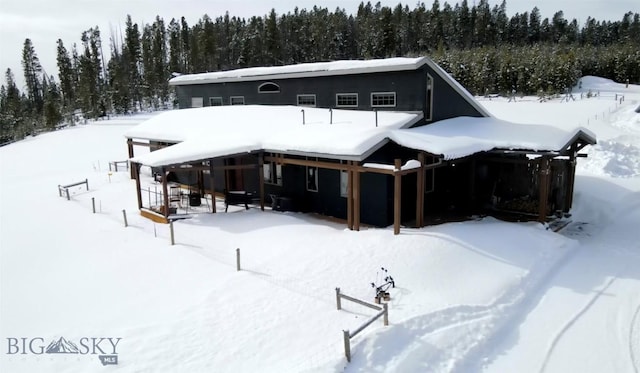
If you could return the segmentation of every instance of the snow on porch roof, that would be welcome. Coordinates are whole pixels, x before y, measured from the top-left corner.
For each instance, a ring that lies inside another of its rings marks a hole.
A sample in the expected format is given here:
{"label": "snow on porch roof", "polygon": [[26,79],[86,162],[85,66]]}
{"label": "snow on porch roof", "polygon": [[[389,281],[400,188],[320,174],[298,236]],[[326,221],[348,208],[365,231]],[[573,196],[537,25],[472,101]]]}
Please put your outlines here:
{"label": "snow on porch roof", "polygon": [[415,70],[427,62],[427,57],[411,58],[397,57],[395,58],[364,60],[346,60],[327,62],[309,63],[281,66],[244,68],[232,70],[183,75],[172,78],[168,83],[173,86],[241,81],[296,78],[339,75],[410,70]]}
{"label": "snow on porch roof", "polygon": [[330,158],[359,160],[385,142],[391,129],[408,128],[422,118],[421,114],[379,111],[377,115],[378,123],[376,128],[376,113],[368,111],[338,110],[290,106],[238,105],[234,106],[208,107],[168,111],[149,119],[125,133],[125,137],[178,144],[132,158],[132,161],[151,166],[164,166],[262,150],[292,154],[301,154]]}
{"label": "snow on porch roof", "polygon": [[563,150],[579,137],[590,144],[595,144],[596,140],[595,134],[584,128],[579,128],[569,131],[547,125],[516,124],[491,117],[480,118],[474,117],[459,117],[440,121],[426,126],[407,129],[391,130],[389,138],[393,141],[402,146],[443,156],[446,160],[462,158],[477,153],[496,149],[509,150],[522,150],[536,152],[558,152]]}

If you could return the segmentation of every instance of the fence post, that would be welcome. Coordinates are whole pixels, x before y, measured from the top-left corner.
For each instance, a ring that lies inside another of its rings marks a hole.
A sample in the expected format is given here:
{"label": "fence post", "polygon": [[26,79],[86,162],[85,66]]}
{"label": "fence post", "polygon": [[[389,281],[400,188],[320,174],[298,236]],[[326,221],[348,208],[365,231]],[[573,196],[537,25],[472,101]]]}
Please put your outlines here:
{"label": "fence post", "polygon": [[70,200],[69,188],[65,188],[66,196],[67,200]]}
{"label": "fence post", "polygon": [[170,226],[170,235],[171,245],[174,245],[175,243],[174,233],[173,220],[170,220],[169,224]]}
{"label": "fence post", "polygon": [[96,213],[95,202],[95,197],[93,197],[91,198],[92,202],[92,210],[94,214]]}
{"label": "fence post", "polygon": [[383,303],[384,313],[383,318],[384,326],[388,326],[388,305],[387,303]]}
{"label": "fence post", "polygon": [[347,330],[343,330],[344,349],[346,360],[347,358],[347,362],[350,362],[351,360],[350,342],[349,331]]}
{"label": "fence post", "polygon": [[62,192],[61,185],[58,185],[59,196],[62,197]]}
{"label": "fence post", "polygon": [[124,226],[127,227],[128,227],[127,217],[126,214],[126,210],[123,209],[122,211],[124,220]]}
{"label": "fence post", "polygon": [[334,290],[336,290],[336,294],[337,310],[341,310],[341,300],[340,293],[340,289],[339,287]]}
{"label": "fence post", "polygon": [[240,259],[240,249],[238,248],[236,248],[236,265],[237,271],[239,271],[241,270]]}
{"label": "fence post", "polygon": [[88,183],[88,179],[85,179],[86,189],[88,192],[89,188]]}

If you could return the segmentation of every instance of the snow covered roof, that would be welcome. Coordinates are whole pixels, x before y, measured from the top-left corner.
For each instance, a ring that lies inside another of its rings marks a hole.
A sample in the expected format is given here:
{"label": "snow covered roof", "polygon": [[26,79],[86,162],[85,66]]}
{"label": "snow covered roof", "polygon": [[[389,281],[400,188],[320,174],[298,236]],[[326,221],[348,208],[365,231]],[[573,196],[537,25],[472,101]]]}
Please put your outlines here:
{"label": "snow covered roof", "polygon": [[428,57],[410,58],[398,57],[394,58],[365,60],[346,60],[327,62],[309,63],[281,66],[244,68],[232,70],[183,75],[172,78],[168,83],[173,86],[198,84],[219,83],[241,81],[297,78],[354,74],[410,70],[416,70],[427,62]]}
{"label": "snow covered roof", "polygon": [[339,159],[363,160],[389,140],[403,146],[441,156],[446,159],[455,159],[494,149],[509,150],[525,150],[535,152],[560,152],[580,137],[588,143],[595,143],[595,135],[587,129],[580,128],[569,131],[546,125],[517,124],[493,118],[460,117],[441,121],[429,125],[413,128],[409,128],[421,119],[422,114],[378,111],[378,127],[374,112],[347,110],[334,110],[285,106],[238,105],[234,106],[210,107],[169,111],[153,117],[125,133],[125,137],[174,143],[178,144],[133,158],[132,161],[151,166],[162,166],[259,151],[276,152]]}
{"label": "snow covered roof", "polygon": [[162,166],[262,150],[329,158],[361,160],[387,141],[389,130],[409,127],[421,119],[422,114],[381,111],[377,113],[378,123],[376,128],[376,113],[368,111],[336,110],[290,106],[239,105],[235,106],[208,107],[168,111],[149,119],[125,133],[125,137],[175,143],[179,144],[136,157],[131,160],[150,166]]}
{"label": "snow covered roof", "polygon": [[595,134],[584,128],[577,128],[570,131],[547,125],[517,124],[494,118],[458,117],[437,122],[427,126],[408,129],[390,131],[390,139],[402,146],[443,156],[446,160],[462,158],[477,153],[496,149],[509,150],[524,150],[538,152],[560,152],[572,143],[579,137],[591,144],[596,142]]}

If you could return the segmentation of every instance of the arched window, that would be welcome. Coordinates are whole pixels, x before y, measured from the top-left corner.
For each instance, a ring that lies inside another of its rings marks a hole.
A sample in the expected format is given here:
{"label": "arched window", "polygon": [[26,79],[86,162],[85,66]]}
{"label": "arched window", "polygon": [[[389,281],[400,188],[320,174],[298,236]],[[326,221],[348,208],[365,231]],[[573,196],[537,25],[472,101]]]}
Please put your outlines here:
{"label": "arched window", "polygon": [[265,82],[267,83],[262,83],[258,88],[258,92],[261,93],[280,93],[280,86],[272,82]]}

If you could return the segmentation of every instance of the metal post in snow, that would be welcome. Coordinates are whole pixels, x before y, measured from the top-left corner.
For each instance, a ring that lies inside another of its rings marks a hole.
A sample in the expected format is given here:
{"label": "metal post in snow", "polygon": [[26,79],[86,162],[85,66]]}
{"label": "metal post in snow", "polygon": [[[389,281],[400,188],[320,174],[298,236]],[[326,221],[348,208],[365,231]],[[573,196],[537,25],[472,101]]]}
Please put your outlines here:
{"label": "metal post in snow", "polygon": [[302,112],[303,124],[304,126],[305,124],[305,112],[303,108],[301,111]]}
{"label": "metal post in snow", "polygon": [[330,116],[330,124],[332,124],[333,113],[332,108],[329,108]]}
{"label": "metal post in snow", "polygon": [[341,301],[340,292],[340,288],[336,288],[336,294],[337,310],[341,310]]}
{"label": "metal post in snow", "polygon": [[347,362],[351,362],[350,340],[349,331],[347,330],[343,330],[343,336],[344,346],[345,356],[347,360]]}
{"label": "metal post in snow", "polygon": [[384,326],[388,326],[389,323],[388,318],[388,305],[387,303],[383,303],[384,313],[383,318]]}
{"label": "metal post in snow", "polygon": [[95,202],[95,197],[93,197],[91,198],[92,202],[92,210],[94,214],[96,213]]}
{"label": "metal post in snow", "polygon": [[236,248],[236,267],[237,271],[239,271],[241,270],[240,259],[240,249],[238,248]]}
{"label": "metal post in snow", "polygon": [[170,228],[170,237],[171,245],[175,245],[174,228],[173,224],[173,220],[170,220],[170,224],[169,222]]}
{"label": "metal post in snow", "polygon": [[122,211],[124,220],[124,226],[127,227],[128,227],[127,217],[126,214],[126,210],[123,209]]}
{"label": "metal post in snow", "polygon": [[89,188],[88,183],[88,179],[85,179],[86,189],[88,192]]}
{"label": "metal post in snow", "polygon": [[69,188],[65,188],[66,196],[67,200],[70,200]]}

